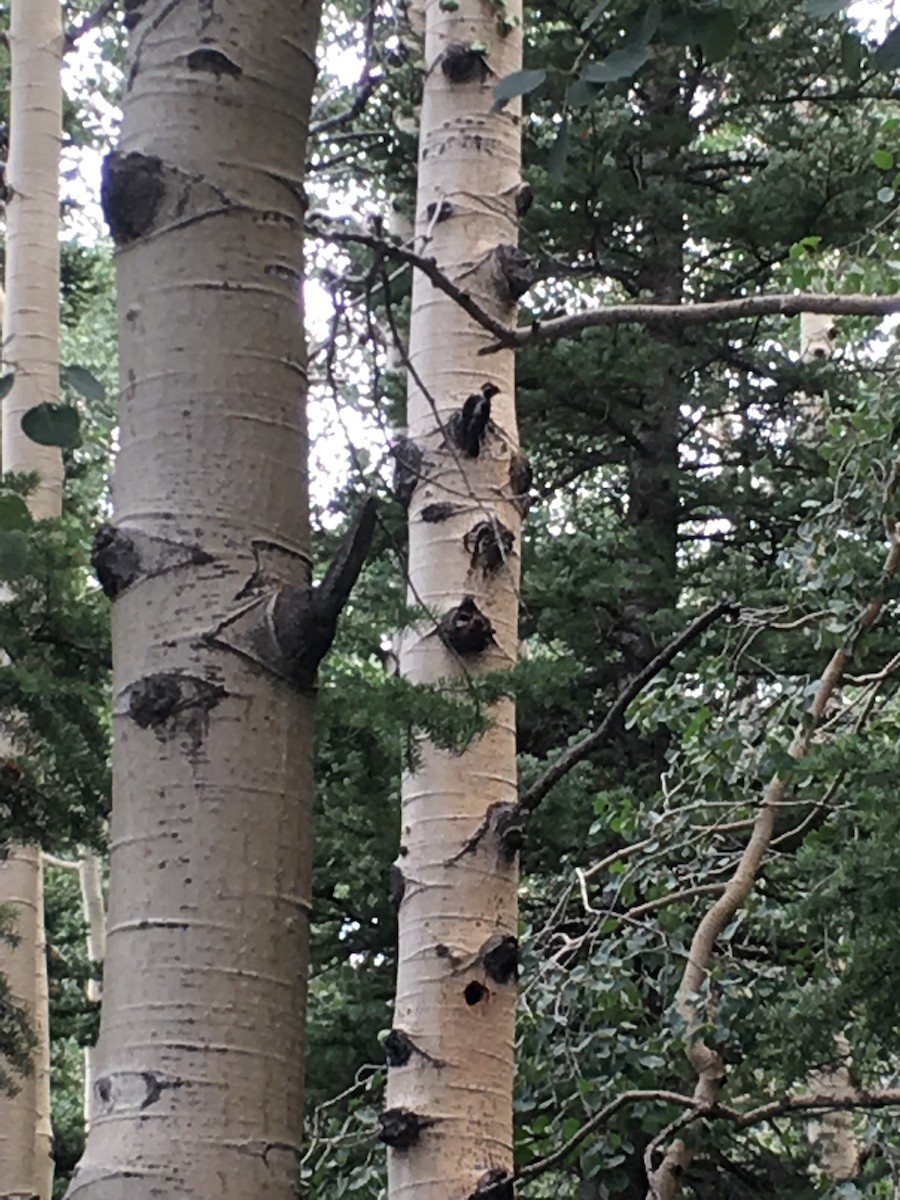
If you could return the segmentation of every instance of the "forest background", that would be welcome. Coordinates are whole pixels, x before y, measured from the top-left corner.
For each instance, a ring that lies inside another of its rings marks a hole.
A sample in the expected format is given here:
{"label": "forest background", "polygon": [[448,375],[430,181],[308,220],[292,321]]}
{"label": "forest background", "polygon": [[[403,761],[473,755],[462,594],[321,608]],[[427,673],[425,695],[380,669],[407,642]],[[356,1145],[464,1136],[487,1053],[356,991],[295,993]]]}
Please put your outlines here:
{"label": "forest background", "polygon": [[[879,1102],[896,1086],[898,1059],[897,708],[897,613],[894,583],[883,578],[884,528],[893,528],[899,415],[894,333],[876,317],[842,315],[802,346],[800,321],[775,315],[704,324],[620,323],[520,349],[517,393],[522,439],[533,463],[535,500],[524,532],[520,664],[514,672],[521,794],[602,724],[617,698],[693,620],[727,596],[735,603],[673,662],[658,670],[582,760],[536,803],[522,857],[516,1155],[531,1196],[645,1196],[645,1154],[681,1114],[664,1097],[694,1087],[674,1001],[693,932],[739,861],[768,779],[784,769],[793,732],[834,649],[852,643],[855,659],[791,782],[752,895],[722,932],[699,1006],[728,1070],[723,1098],[743,1114],[805,1089],[815,1072],[833,1068],[836,1038],[851,1066],[853,1173],[834,1179],[802,1113],[704,1120],[684,1193],[695,1197],[893,1196],[900,1185],[896,1109]],[[522,321],[631,299],[721,301],[767,290],[890,293],[896,288],[900,37],[891,7],[736,0],[730,5],[613,2],[533,7],[526,26],[525,175],[534,198],[522,220],[521,244],[531,257]],[[409,687],[393,673],[393,632],[407,623],[404,511],[391,490],[391,445],[405,421],[402,334],[409,316],[409,268],[371,256],[411,216],[420,64],[408,12],[377,3],[328,8],[309,168],[314,394],[317,551],[324,563],[363,495],[382,497],[373,551],[320,675],[313,934],[307,1057],[308,1137],[303,1179],[310,1196],[381,1195],[383,1153],[376,1140],[393,987],[395,920],[387,882],[398,839],[399,775],[415,729],[458,747],[484,731],[490,684],[461,701]],[[109,794],[107,600],[89,581],[92,530],[107,514],[107,477],[115,436],[115,318],[110,247],[85,234],[80,161],[107,148],[124,49],[116,7],[104,5],[69,82],[63,255],[64,385],[81,418],[80,444],[66,450],[66,514],[26,554],[10,501],[0,559],[13,599],[0,607],[2,707],[23,716],[23,755],[0,771],[4,839],[34,839],[58,858],[103,841]],[[97,1028],[76,879],[50,865],[46,888],[57,1190],[61,1194],[83,1146],[82,1052]],[[699,45],[688,113],[667,104],[666,48]],[[28,1055],[27,1032],[0,991],[0,1042],[12,1081]],[[856,644],[858,613],[880,588],[886,604],[877,628]],[[341,486],[330,489],[339,446]]]}

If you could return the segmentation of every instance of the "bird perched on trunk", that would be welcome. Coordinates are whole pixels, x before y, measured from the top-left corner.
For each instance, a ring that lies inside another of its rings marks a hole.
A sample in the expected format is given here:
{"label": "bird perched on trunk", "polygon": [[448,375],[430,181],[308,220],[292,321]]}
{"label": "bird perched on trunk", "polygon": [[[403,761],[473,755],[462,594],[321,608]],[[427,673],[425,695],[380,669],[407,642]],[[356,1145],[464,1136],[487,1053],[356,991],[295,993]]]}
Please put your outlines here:
{"label": "bird perched on trunk", "polygon": [[486,382],[477,393],[470,395],[465,401],[460,412],[456,413],[451,423],[451,431],[458,446],[471,458],[476,458],[480,452],[490,420],[492,398],[499,393],[499,388],[492,384]]}

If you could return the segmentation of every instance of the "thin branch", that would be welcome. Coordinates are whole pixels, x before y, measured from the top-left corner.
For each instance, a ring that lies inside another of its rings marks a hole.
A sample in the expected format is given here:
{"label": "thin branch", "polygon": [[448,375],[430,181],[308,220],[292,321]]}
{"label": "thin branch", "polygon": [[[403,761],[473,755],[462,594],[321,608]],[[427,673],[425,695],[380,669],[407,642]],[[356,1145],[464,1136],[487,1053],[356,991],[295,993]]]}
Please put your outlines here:
{"label": "thin branch", "polygon": [[71,24],[66,28],[64,36],[64,49],[66,53],[74,49],[80,38],[94,29],[98,28],[117,6],[119,0],[103,0],[94,11],[86,16],[77,24]]}
{"label": "thin branch", "polygon": [[376,10],[375,0],[370,0],[364,28],[364,46],[363,63],[359,78],[354,86],[354,99],[347,109],[333,116],[311,124],[309,132],[312,138],[352,121],[361,114],[376,88],[383,80],[381,73],[373,74],[372,67]]}
{"label": "thin branch", "polygon": [[595,1130],[605,1123],[609,1118],[622,1108],[633,1102],[660,1101],[687,1107],[692,1110],[695,1106],[692,1098],[679,1093],[662,1090],[623,1092],[598,1111],[556,1151],[544,1158],[532,1163],[518,1171],[515,1177],[518,1182],[523,1182],[534,1178],[557,1166]]}
{"label": "thin branch", "polygon": [[[513,345],[516,332],[489,314],[467,292],[449,279],[437,266],[436,260],[422,256],[400,245],[361,231],[335,228],[335,223],[320,213],[316,212],[308,216],[307,235],[337,244],[353,244],[365,246],[382,256],[396,260],[420,269],[433,285],[453,300],[477,323],[498,339],[494,349],[501,349],[505,345]],[[317,225],[315,221],[327,221],[330,223]]]}
{"label": "thin branch", "polygon": [[577,335],[587,329],[628,324],[656,325],[662,323],[680,327],[725,322],[774,315],[790,317],[805,313],[823,313],[832,315],[885,316],[900,312],[900,296],[872,296],[861,294],[830,295],[810,293],[747,296],[733,300],[671,305],[639,303],[606,306],[536,322],[497,337],[497,341],[482,349],[479,354],[487,354],[508,346],[516,348],[537,342],[549,342]]}
{"label": "thin branch", "polygon": [[517,348],[537,342],[550,342],[577,335],[589,328],[616,326],[629,324],[685,326],[728,322],[771,315],[791,317],[804,313],[822,313],[831,315],[884,316],[900,313],[900,295],[830,294],[808,293],[757,295],[731,300],[672,305],[643,303],[612,304],[525,325],[511,330],[472,300],[471,296],[443,273],[435,261],[372,234],[336,228],[327,214],[313,213],[309,220],[329,221],[329,227],[311,225],[308,231],[311,236],[336,243],[364,245],[378,253],[408,264],[422,271],[434,286],[454,300],[480,325],[495,337],[495,341],[479,350],[479,355],[492,354],[503,348]]}
{"label": "thin branch", "polygon": [[698,617],[678,635],[644,668],[627,683],[612,705],[598,728],[564,752],[520,798],[520,807],[529,812],[534,811],[549,791],[579,763],[597,750],[609,739],[632,702],[657,675],[669,665],[680,652],[695,641],[722,616],[737,614],[737,605],[732,599],[725,599]]}

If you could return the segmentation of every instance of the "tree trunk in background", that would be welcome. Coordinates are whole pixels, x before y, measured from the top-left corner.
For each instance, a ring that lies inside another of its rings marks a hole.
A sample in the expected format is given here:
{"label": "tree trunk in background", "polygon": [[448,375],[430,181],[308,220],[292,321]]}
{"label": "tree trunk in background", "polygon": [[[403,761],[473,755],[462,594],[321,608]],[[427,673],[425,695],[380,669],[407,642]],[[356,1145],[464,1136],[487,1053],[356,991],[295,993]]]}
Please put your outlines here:
{"label": "tree trunk in background", "polygon": [[302,1122],[303,1044],[309,903],[313,680],[301,625],[311,574],[307,487],[306,358],[302,321],[302,187],[320,8],[315,0],[224,0],[215,7],[151,0],[132,12],[121,143],[104,168],[104,208],[117,248],[121,391],[120,442],[113,492],[116,527],[100,531],[95,551],[98,574],[113,603],[113,799],[107,951],[90,1129],[86,1152],[67,1193],[78,1200],[201,1200],[294,1200]]}
{"label": "tree trunk in background", "polygon": [[[4,357],[7,370],[16,376],[11,391],[2,404],[2,471],[37,473],[39,482],[28,503],[35,519],[55,518],[61,511],[63,463],[59,449],[37,445],[21,431],[22,415],[37,404],[58,401],[60,341],[59,306],[59,163],[62,129],[61,55],[62,51],[61,7],[58,0],[14,0],[11,8],[9,40],[11,67],[10,116],[10,153],[6,179],[10,192],[6,210],[6,307],[4,325]],[[16,847],[0,868],[0,904],[10,904],[17,912],[17,931],[22,940],[14,950],[0,948],[0,970],[8,977],[13,998],[27,1010],[37,1037],[33,1074],[22,1081],[21,1091],[13,1098],[0,1095],[0,1197],[19,1194],[50,1200],[54,1167],[51,1152],[48,1001],[43,920],[43,890],[40,852],[37,847]]]}
{"label": "tree trunk in background", "polygon": [[[400,854],[395,869],[393,895],[399,903],[398,978],[382,1138],[388,1145],[389,1200],[460,1200],[507,1179],[512,1169],[512,1100],[517,912],[517,832],[507,824],[516,802],[515,727],[513,703],[504,700],[493,709],[491,729],[462,753],[449,753],[423,741],[415,770],[404,779]],[[464,682],[469,675],[511,667],[516,659],[519,555],[521,473],[509,478],[517,447],[513,354],[507,351],[479,359],[488,338],[453,302],[417,274],[414,283],[411,318],[406,460],[412,495],[409,511],[409,598],[427,611],[422,626],[403,635],[400,670],[414,683]],[[493,84],[521,66],[520,7],[511,2],[498,9],[466,0],[453,12],[436,3],[427,6],[415,246],[499,319],[514,321],[516,288],[508,282],[511,246],[517,241],[517,191],[520,181],[520,119],[518,102],[493,112]],[[485,401],[477,399],[484,384],[495,386],[488,425]],[[498,25],[502,17],[512,26],[505,36]]]}
{"label": "tree trunk in background", "polygon": [[[88,848],[83,848],[79,856],[78,870],[85,922],[87,929],[87,954],[91,965],[101,967],[105,959],[106,935],[106,912],[101,878],[100,861],[96,853]],[[85,1129],[90,1127],[90,1097],[92,1093],[94,1071],[93,1066],[95,1049],[92,1045],[84,1048],[84,1107]],[[87,986],[88,1000],[98,1004],[102,998],[102,987],[99,979],[90,979]]]}
{"label": "tree trunk in background", "polygon": [[[826,1179],[836,1184],[852,1179],[859,1173],[861,1148],[854,1127],[854,1115],[849,1112],[824,1112],[809,1123],[808,1132]],[[846,1036],[840,1032],[834,1039],[834,1065],[810,1074],[809,1090],[825,1095],[839,1097],[853,1092],[851,1047]],[[830,315],[803,313],[800,318],[800,355],[803,362],[832,358],[837,332],[834,317]],[[827,405],[821,399],[805,396],[801,422],[801,437],[814,447],[818,447],[826,433],[828,416]]]}

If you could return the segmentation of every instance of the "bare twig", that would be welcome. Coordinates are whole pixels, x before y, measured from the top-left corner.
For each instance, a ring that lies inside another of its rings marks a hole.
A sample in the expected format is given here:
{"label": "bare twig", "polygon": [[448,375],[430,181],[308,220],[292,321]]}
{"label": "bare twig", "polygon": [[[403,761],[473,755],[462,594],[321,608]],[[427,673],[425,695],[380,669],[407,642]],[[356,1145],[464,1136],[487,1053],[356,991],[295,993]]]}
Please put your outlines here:
{"label": "bare twig", "polygon": [[644,668],[627,683],[614,702],[598,728],[564,752],[520,798],[519,804],[526,811],[533,812],[551,789],[578,764],[601,747],[615,730],[631,703],[657,675],[669,665],[680,652],[695,641],[723,615],[736,613],[737,607],[733,600],[725,599],[702,614],[677,636]]}

